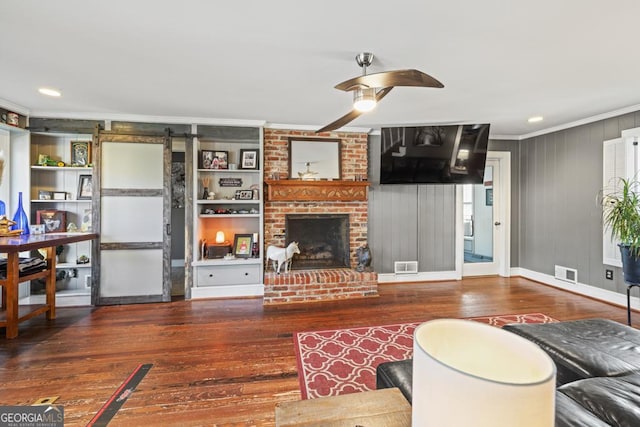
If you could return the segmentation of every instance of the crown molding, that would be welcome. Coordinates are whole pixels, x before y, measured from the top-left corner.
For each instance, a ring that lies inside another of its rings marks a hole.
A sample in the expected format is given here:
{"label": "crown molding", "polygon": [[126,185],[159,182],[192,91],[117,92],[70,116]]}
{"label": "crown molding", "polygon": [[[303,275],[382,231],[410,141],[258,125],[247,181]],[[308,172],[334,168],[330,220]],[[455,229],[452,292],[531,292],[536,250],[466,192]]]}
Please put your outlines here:
{"label": "crown molding", "polygon": [[25,107],[22,106],[14,103],[8,100],[1,98],[0,99],[0,106],[1,106],[6,109],[11,111],[25,116],[29,116],[30,114],[30,110]]}
{"label": "crown molding", "polygon": [[231,126],[244,126],[261,127],[267,123],[263,120],[251,120],[229,119],[194,117],[172,116],[164,116],[144,115],[126,114],[104,113],[77,113],[56,112],[34,111],[30,114],[35,117],[46,118],[74,119],[79,120],[118,121],[149,123],[186,124],[208,125]]}
{"label": "crown molding", "polygon": [[518,140],[523,140],[571,128],[595,122],[638,111],[640,110],[640,104],[636,104],[630,106],[604,113],[592,116],[582,119],[534,132],[518,136]]}

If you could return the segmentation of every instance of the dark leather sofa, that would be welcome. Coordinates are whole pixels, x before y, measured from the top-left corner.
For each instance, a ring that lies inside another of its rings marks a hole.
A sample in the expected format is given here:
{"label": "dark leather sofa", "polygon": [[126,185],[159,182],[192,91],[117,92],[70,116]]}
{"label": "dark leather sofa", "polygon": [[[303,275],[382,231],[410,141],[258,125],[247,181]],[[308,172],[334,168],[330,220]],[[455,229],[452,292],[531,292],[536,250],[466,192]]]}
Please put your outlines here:
{"label": "dark leather sofa", "polygon": [[[619,323],[604,319],[587,319],[583,320],[543,324],[507,324],[504,329],[517,334],[536,343],[550,355],[557,368],[556,413],[556,427],[565,427],[640,426],[640,331]],[[412,359],[402,361],[382,363],[377,368],[377,388],[398,387],[410,403],[412,402]]]}

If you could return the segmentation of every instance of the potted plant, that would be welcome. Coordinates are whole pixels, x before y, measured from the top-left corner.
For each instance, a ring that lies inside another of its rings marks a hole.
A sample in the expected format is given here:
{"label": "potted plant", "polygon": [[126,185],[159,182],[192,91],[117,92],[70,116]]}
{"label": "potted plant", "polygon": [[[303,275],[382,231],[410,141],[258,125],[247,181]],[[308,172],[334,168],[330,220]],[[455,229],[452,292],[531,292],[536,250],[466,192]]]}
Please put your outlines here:
{"label": "potted plant", "polygon": [[602,200],[604,225],[611,231],[611,237],[618,240],[622,258],[624,280],[628,283],[640,283],[640,195],[638,191],[640,183],[635,180],[620,178],[617,190],[612,192],[603,194]]}

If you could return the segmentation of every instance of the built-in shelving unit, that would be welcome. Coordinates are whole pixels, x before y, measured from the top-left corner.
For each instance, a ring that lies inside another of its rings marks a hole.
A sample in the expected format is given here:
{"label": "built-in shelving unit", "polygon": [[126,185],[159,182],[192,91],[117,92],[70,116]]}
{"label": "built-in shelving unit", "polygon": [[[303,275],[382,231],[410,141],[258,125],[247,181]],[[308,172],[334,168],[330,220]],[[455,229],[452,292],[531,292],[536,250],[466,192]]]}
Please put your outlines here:
{"label": "built-in shelving unit", "polygon": [[[90,187],[93,171],[91,164],[91,135],[80,134],[38,133],[33,132],[31,136],[29,163],[30,167],[30,225],[42,224],[46,233],[81,231],[85,232],[92,231],[91,193],[86,193],[88,181]],[[83,241],[63,246],[56,265],[57,280],[56,285],[57,305],[91,305],[91,241]],[[43,284],[36,282],[31,282],[30,297],[23,303],[37,303],[44,299]],[[79,165],[74,165],[77,161],[71,149],[78,143],[88,145],[88,150],[81,153],[86,156]],[[52,162],[62,162],[64,166],[53,165],[42,166],[44,156]]]}
{"label": "built-in shelving unit", "polygon": [[[263,296],[263,256],[262,252],[263,232],[263,172],[262,167],[263,141],[261,128],[212,126],[199,127],[194,150],[194,206],[193,279],[192,298],[242,296]],[[224,236],[223,241],[217,241],[221,232]]]}

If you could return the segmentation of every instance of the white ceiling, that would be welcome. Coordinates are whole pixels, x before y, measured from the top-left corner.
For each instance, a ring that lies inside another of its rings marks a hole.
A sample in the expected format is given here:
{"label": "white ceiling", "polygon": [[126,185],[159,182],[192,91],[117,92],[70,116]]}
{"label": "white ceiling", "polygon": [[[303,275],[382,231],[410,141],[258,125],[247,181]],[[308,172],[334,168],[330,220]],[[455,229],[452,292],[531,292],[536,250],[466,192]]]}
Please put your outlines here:
{"label": "white ceiling", "polygon": [[[612,111],[640,105],[640,55],[638,51],[640,0],[563,0],[463,0],[421,1],[343,0],[301,1],[297,0],[173,1],[158,0],[60,1],[15,0],[2,2],[0,13],[0,98],[28,109],[31,115],[58,117],[129,115],[252,120],[278,124],[323,126],[350,110],[351,95],[333,88],[335,84],[361,73],[353,57],[360,51],[370,51],[377,55],[369,72],[416,68],[439,79],[446,88],[395,88],[373,111],[355,120],[349,126],[378,128],[385,125],[457,122],[490,122],[493,136],[521,136]],[[36,92],[41,85],[59,88],[64,94],[59,100],[45,97]],[[528,124],[528,116],[544,115],[543,123]]]}

